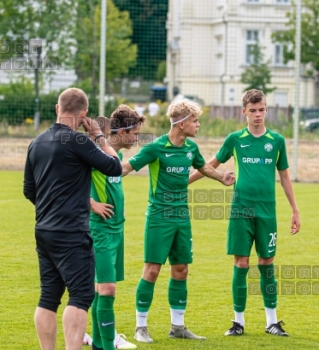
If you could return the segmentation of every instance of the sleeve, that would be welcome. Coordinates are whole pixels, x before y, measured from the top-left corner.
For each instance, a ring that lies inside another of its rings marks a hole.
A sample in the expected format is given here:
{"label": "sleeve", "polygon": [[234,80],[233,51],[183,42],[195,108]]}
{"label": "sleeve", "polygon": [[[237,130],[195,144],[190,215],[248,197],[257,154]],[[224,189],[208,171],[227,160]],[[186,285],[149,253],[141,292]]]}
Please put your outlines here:
{"label": "sleeve", "polygon": [[206,162],[202,155],[201,154],[197,145],[196,144],[195,156],[194,156],[192,165],[195,169],[199,169],[203,167],[204,166]]}
{"label": "sleeve", "polygon": [[91,139],[84,134],[77,133],[74,142],[74,151],[77,156],[85,163],[89,165],[93,168],[99,170],[103,174],[109,176],[120,176],[122,173],[122,167],[119,159],[111,156],[107,154],[97,147],[96,146]]}
{"label": "sleeve", "polygon": [[276,165],[277,166],[277,170],[284,170],[289,168],[288,160],[287,155],[285,141],[283,137],[281,137],[281,144],[278,151],[278,157]]}
{"label": "sleeve", "polygon": [[215,156],[217,160],[221,163],[224,163],[228,161],[233,155],[233,141],[232,134],[230,134],[225,140],[223,144]]}
{"label": "sleeve", "polygon": [[158,153],[156,149],[156,147],[154,147],[154,143],[153,142],[144,146],[143,146],[137,154],[129,159],[128,161],[131,165],[135,171],[138,171],[145,166],[155,161],[158,157]]}
{"label": "sleeve", "polygon": [[29,156],[30,150],[30,145],[29,147],[27,157],[25,165],[24,175],[23,192],[26,198],[30,200],[34,205],[36,201],[35,181]]}

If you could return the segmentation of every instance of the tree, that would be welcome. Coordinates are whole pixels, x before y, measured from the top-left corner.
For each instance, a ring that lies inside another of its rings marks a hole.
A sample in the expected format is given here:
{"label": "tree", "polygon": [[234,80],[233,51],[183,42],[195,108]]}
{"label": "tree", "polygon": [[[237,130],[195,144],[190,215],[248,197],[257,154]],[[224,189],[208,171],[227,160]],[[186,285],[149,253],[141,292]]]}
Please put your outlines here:
{"label": "tree", "polygon": [[70,36],[72,25],[70,18],[71,13],[70,9],[72,4],[71,0],[50,1],[44,0],[4,0],[0,2],[0,38],[1,42],[0,53],[0,58],[7,59],[24,56],[27,61],[32,57],[33,53],[29,47],[29,41],[33,39],[39,39],[43,45],[47,63],[54,59],[60,65],[67,65],[72,55],[72,49],[74,42]]}
{"label": "tree", "polygon": [[[92,86],[91,90],[94,96],[97,91],[98,74],[99,70],[101,12],[100,1],[88,0],[81,0],[77,9],[77,22],[75,30],[75,35],[77,46],[75,57],[75,66],[76,72],[79,78],[84,84]],[[128,72],[129,68],[134,66],[136,62],[137,52],[137,46],[131,43],[132,26],[128,11],[119,11],[112,1],[108,0],[107,9],[106,58],[106,79],[110,80]]]}
{"label": "tree", "polygon": [[262,53],[262,49],[259,44],[255,44],[252,48],[252,55],[254,58],[254,62],[248,67],[246,69],[241,75],[241,83],[249,85],[243,90],[246,91],[252,89],[257,89],[263,91],[265,95],[275,90],[277,87],[270,88],[266,86],[271,83],[271,72],[269,68],[270,60],[264,62],[264,54]]}
{"label": "tree", "polygon": [[[314,71],[319,72],[319,0],[303,0],[303,6],[304,10],[302,14],[301,47],[301,63],[308,64],[311,68],[307,73],[313,75]],[[286,62],[295,59],[295,44],[296,22],[296,8],[294,5],[286,15],[288,19],[287,25],[287,30],[283,31],[275,32],[272,37],[274,42],[280,42],[286,44],[284,47],[284,57]]]}
{"label": "tree", "polygon": [[133,24],[133,34],[132,41],[138,45],[138,52],[137,65],[130,69],[130,76],[135,77],[141,77],[148,80],[151,79],[155,79],[159,64],[166,59],[167,34],[166,27],[168,8],[168,0],[114,0],[114,3],[118,6],[120,10],[128,10],[131,16]]}

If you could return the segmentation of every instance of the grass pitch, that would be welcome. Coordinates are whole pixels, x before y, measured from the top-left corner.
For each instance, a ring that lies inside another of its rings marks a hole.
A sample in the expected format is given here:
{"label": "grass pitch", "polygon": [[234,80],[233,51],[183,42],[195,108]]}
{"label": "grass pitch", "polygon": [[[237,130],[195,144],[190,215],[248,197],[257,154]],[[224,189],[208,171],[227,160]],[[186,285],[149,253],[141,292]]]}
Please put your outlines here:
{"label": "grass pitch", "polygon": [[[154,340],[154,344],[137,344],[139,349],[191,350],[196,349],[294,349],[317,349],[319,344],[317,319],[319,312],[318,293],[319,276],[316,272],[319,265],[317,260],[318,252],[318,240],[319,185],[295,183],[294,187],[301,215],[302,231],[295,236],[290,235],[290,207],[279,184],[277,192],[278,234],[277,256],[275,262],[279,271],[278,282],[280,290],[278,300],[278,317],[286,322],[284,329],[291,335],[288,339],[265,334],[265,317],[261,296],[250,294],[247,302],[245,335],[241,337],[224,337],[224,332],[230,327],[233,316],[231,291],[232,257],[225,255],[225,245],[227,220],[193,220],[194,262],[190,267],[188,285],[188,305],[185,317],[186,324],[192,331],[208,338],[206,342],[189,341],[169,339],[167,335],[170,324],[169,306],[167,300],[167,290],[169,275],[169,265],[163,266],[159,279],[156,285],[154,299],[149,316],[149,330]],[[21,350],[33,350],[40,349],[33,322],[33,315],[39,296],[39,286],[38,267],[34,237],[34,208],[24,197],[22,193],[23,172],[2,171],[0,175],[1,190],[0,197],[1,236],[0,251],[0,297],[0,349]],[[138,176],[128,176],[124,181],[126,200],[126,280],[118,284],[116,303],[116,319],[118,332],[125,333],[130,341],[133,341],[135,322],[135,289],[142,272],[143,260],[143,236],[144,214],[147,202],[148,178]],[[211,180],[201,180],[190,186],[190,189],[203,189],[224,188],[218,183]],[[64,350],[61,322],[58,331],[57,350]],[[285,271],[299,271],[304,268],[303,278],[293,275],[285,275]],[[251,265],[256,264],[256,255],[253,251]],[[60,322],[65,298],[61,306],[58,316]],[[249,285],[257,281],[249,278]],[[311,266],[314,274],[308,275]],[[90,332],[91,326],[89,321],[87,331]],[[82,349],[91,349],[88,345]],[[285,289],[288,282],[290,287]]]}

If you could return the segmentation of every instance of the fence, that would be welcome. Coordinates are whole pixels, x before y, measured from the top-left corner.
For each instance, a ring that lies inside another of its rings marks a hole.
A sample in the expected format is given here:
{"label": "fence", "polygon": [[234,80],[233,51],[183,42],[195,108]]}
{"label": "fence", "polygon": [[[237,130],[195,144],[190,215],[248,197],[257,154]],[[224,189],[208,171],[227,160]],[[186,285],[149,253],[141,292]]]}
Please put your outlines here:
{"label": "fence", "polygon": [[[294,32],[295,28],[294,5],[292,1],[266,0],[246,1],[238,0],[160,0],[139,1],[119,0],[108,0],[107,7],[106,52],[106,113],[107,117],[119,103],[127,103],[150,118],[149,103],[154,100],[160,105],[157,114],[163,117],[168,103],[175,98],[189,98],[201,104],[207,112],[211,123],[218,118],[228,121],[235,120],[239,125],[245,122],[241,106],[241,99],[244,89],[257,88],[266,92],[268,109],[267,122],[278,131],[291,130],[283,136],[292,137],[292,115],[295,98]],[[90,100],[89,116],[98,114],[99,79],[100,1],[88,2],[77,0],[74,9],[70,9],[66,1],[49,5],[43,2],[38,7],[36,1],[21,8],[18,3],[2,6],[8,18],[17,16],[16,21],[3,23],[0,29],[0,134],[2,138],[11,134],[11,127],[32,129],[37,116],[43,124],[55,120],[55,105],[60,91],[70,86],[77,86],[86,92]],[[319,89],[317,67],[318,42],[312,42],[313,31],[319,35],[319,29],[315,27],[309,30],[304,26],[301,52],[300,105],[302,110],[314,110],[318,104]],[[303,142],[314,145],[308,149],[315,151],[317,146],[319,123],[315,120],[300,124]],[[305,2],[302,9],[315,24],[316,12]],[[308,170],[315,161],[318,154],[314,153],[308,160]],[[28,23],[22,37],[19,23]],[[34,137],[40,130],[33,130],[28,136]],[[66,14],[73,21],[63,21]],[[34,12],[33,18],[27,17]],[[58,17],[61,23],[56,22]]]}

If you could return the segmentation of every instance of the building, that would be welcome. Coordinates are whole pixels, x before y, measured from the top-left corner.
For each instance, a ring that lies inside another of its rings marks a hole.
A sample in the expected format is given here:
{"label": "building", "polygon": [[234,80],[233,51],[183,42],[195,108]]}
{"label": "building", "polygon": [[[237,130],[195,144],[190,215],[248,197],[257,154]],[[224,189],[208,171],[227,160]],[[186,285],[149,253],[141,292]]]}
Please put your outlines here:
{"label": "building", "polygon": [[[176,91],[186,95],[195,95],[204,100],[206,105],[233,106],[240,105],[243,92],[245,86],[239,81],[242,73],[253,61],[252,48],[257,42],[262,47],[265,60],[270,60],[270,66],[272,74],[272,82],[270,87],[276,87],[275,91],[268,94],[267,99],[268,105],[272,106],[287,107],[294,104],[295,90],[295,77],[294,62],[283,63],[283,44],[272,42],[272,34],[277,31],[285,30],[287,19],[286,14],[291,8],[290,0],[170,0],[167,25],[168,37],[167,62],[167,77],[168,91],[171,99]],[[315,105],[315,83],[313,78],[301,76],[300,89],[300,107],[311,107]]]}

